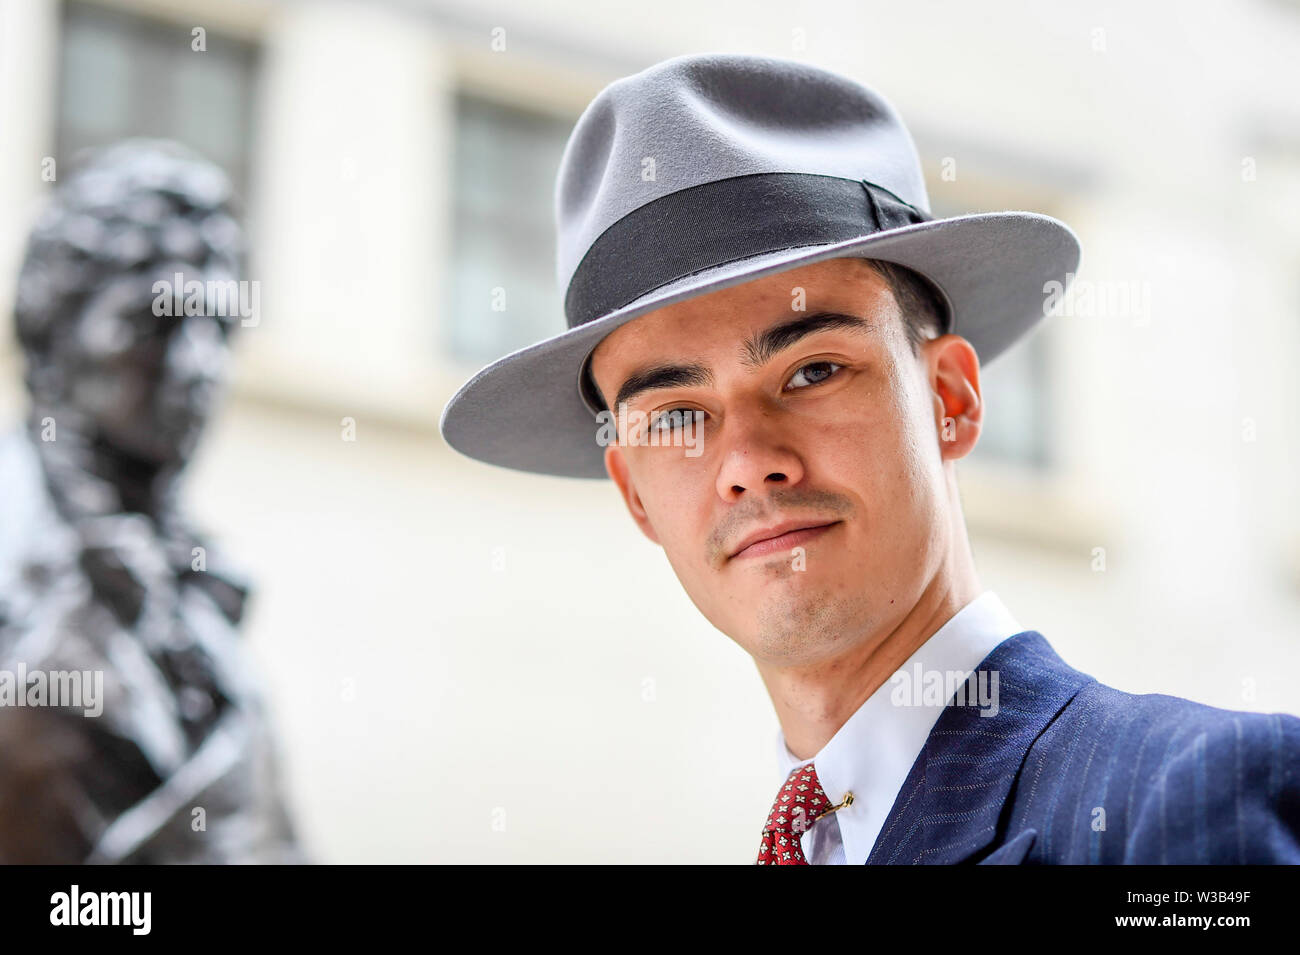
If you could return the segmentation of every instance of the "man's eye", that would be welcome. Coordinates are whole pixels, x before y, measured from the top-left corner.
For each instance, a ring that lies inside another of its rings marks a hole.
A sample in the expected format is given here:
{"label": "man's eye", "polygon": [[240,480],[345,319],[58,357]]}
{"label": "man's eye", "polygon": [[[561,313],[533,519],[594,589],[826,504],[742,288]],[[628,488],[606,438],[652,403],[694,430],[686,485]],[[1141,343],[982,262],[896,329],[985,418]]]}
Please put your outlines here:
{"label": "man's eye", "polygon": [[649,426],[649,431],[670,432],[682,427],[691,411],[687,409],[670,409],[656,412],[652,414]]}
{"label": "man's eye", "polygon": [[829,361],[821,361],[808,364],[799,369],[786,385],[787,389],[805,387],[823,382],[833,375],[836,371],[843,367]]}

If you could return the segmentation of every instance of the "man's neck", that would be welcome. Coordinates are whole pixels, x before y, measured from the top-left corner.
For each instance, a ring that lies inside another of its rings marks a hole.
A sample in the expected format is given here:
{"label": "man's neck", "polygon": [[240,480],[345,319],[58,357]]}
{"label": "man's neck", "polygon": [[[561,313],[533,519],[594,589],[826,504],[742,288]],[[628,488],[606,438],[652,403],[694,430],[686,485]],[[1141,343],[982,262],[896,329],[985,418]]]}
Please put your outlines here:
{"label": "man's neck", "polygon": [[910,611],[890,631],[857,642],[850,650],[827,660],[804,666],[774,666],[758,662],[758,668],[772,700],[790,752],[798,759],[812,758],[877,689],[942,626],[979,595],[980,586],[972,568],[963,574],[941,573],[932,580]]}

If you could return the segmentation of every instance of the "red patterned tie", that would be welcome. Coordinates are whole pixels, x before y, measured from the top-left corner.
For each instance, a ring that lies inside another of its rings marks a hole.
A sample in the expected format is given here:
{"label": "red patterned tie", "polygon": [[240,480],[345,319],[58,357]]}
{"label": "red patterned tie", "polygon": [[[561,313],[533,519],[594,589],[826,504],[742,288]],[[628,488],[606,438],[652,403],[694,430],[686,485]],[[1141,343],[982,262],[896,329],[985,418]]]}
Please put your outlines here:
{"label": "red patterned tie", "polygon": [[793,770],[781,788],[766,822],[756,864],[789,865],[808,865],[801,850],[800,837],[818,818],[832,808],[820,785],[813,764],[809,763]]}

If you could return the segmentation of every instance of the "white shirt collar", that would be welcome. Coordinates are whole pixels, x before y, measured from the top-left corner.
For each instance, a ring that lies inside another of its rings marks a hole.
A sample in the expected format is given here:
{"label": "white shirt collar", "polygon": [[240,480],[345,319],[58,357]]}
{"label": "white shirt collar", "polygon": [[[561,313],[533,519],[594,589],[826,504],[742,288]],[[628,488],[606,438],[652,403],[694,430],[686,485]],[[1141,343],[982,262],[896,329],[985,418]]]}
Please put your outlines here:
{"label": "white shirt collar", "polygon": [[[833,805],[841,801],[846,791],[854,793],[854,802],[812,825],[801,840],[808,859],[811,838],[832,819],[838,824],[846,864],[864,864],[907,776],[947,701],[895,706],[891,698],[906,686],[911,701],[910,682],[920,673],[961,671],[963,680],[1000,642],[1024,630],[994,592],[987,589],[948,620],[886,681],[859,708],[811,760],[826,796]],[[797,766],[811,762],[794,757],[786,746],[783,732],[778,728],[776,742],[781,782]]]}

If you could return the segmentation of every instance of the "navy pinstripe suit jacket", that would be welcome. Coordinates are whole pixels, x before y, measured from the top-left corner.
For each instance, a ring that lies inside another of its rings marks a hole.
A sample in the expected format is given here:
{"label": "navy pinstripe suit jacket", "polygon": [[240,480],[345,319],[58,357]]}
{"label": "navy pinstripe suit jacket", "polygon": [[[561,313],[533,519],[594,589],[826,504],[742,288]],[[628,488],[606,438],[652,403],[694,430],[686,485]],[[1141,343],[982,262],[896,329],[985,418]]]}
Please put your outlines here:
{"label": "navy pinstripe suit jacket", "polygon": [[1004,641],[977,668],[998,673],[998,712],[990,718],[977,705],[946,705],[912,767],[866,864],[967,863],[996,864],[1191,864],[1300,863],[1300,717],[1228,711],[1165,695],[1132,695],[1104,685],[1065,664],[1039,632],[1027,630]]}

